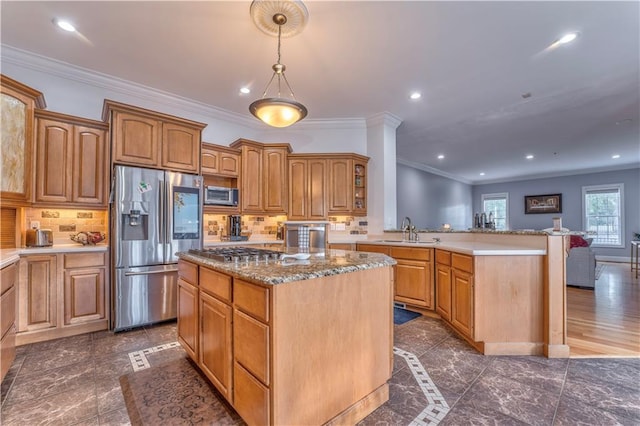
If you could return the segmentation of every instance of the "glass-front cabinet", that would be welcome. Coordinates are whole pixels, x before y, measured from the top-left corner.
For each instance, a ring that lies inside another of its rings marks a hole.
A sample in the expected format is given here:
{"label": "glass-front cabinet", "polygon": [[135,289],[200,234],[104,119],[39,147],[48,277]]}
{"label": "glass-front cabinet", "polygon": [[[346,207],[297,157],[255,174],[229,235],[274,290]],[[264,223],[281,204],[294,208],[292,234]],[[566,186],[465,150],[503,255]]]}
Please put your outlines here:
{"label": "glass-front cabinet", "polygon": [[365,216],[367,213],[367,165],[366,161],[360,161],[356,159],[353,163],[353,176],[354,174],[353,183],[354,188],[353,191],[353,214],[357,216]]}

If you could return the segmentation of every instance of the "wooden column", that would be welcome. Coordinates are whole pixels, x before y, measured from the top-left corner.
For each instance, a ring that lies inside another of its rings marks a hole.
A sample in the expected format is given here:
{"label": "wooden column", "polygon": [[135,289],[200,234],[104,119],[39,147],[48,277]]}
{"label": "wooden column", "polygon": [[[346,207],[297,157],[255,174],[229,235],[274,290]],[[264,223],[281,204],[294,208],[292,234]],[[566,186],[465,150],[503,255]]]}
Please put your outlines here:
{"label": "wooden column", "polygon": [[566,291],[565,278],[566,244],[564,236],[557,235],[547,236],[547,254],[545,264],[544,289],[544,354],[550,358],[569,358],[570,349],[567,343],[566,316]]}

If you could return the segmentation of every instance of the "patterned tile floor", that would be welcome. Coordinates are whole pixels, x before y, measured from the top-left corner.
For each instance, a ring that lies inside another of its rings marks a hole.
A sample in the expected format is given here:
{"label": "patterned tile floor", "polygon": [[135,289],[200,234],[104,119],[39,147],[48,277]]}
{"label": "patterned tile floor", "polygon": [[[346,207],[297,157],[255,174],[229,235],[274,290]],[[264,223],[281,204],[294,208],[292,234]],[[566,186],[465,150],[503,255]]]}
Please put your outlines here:
{"label": "patterned tile floor", "polygon": [[[360,425],[484,424],[515,425],[640,425],[640,359],[551,359],[530,356],[508,357],[492,357],[479,354],[456,336],[438,320],[421,317],[395,328],[395,356],[394,371],[390,384],[390,400],[362,421]],[[1,425],[120,425],[129,423],[118,379],[122,375],[132,373],[135,365],[144,365],[141,354],[151,366],[185,356],[183,349],[172,344],[176,339],[175,322],[118,334],[100,332],[19,347],[17,357],[1,387]]]}

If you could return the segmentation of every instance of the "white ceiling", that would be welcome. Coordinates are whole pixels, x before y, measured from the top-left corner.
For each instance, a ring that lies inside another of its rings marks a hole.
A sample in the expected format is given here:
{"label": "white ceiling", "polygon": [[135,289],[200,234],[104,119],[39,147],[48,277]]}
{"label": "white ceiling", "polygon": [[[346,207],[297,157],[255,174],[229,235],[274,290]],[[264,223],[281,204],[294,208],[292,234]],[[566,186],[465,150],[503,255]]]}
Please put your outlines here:
{"label": "white ceiling", "polygon": [[[471,183],[479,183],[640,166],[640,2],[558,2],[308,1],[309,23],[300,35],[282,40],[282,59],[297,99],[309,108],[308,120],[363,118],[387,111],[403,120],[397,132],[398,161]],[[4,44],[162,90],[247,116],[249,103],[261,96],[276,59],[276,40],[255,28],[249,15],[250,1],[214,2],[35,2],[1,1],[1,37]],[[81,36],[65,33],[51,24],[55,17],[67,18],[77,26]],[[576,42],[553,49],[548,47],[567,31],[580,31]],[[414,89],[424,93],[419,101],[409,101],[408,96]],[[245,84],[253,88],[251,95],[239,96],[239,88]],[[536,155],[534,160],[525,160],[526,153]]]}

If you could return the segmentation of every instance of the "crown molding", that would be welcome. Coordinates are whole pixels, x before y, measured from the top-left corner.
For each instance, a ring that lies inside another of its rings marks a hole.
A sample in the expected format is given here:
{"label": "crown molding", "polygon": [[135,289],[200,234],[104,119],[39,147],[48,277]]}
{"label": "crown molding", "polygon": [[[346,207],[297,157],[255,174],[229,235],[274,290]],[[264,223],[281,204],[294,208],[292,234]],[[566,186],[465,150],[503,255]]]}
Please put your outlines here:
{"label": "crown molding", "polygon": [[379,125],[383,125],[391,127],[395,130],[403,122],[400,118],[388,112],[381,112],[383,113],[378,113],[366,118],[366,123],[368,127]]}
{"label": "crown molding", "polygon": [[[156,102],[160,101],[168,106],[200,115],[208,116],[218,120],[247,127],[256,130],[270,130],[287,131],[283,129],[273,129],[251,116],[240,114],[164,91],[109,75],[20,49],[4,44],[0,44],[0,50],[2,62],[69,80],[135,97],[144,101]],[[366,129],[366,122],[364,118],[348,118],[344,119],[307,119],[290,128],[292,130],[355,129]]]}
{"label": "crown molding", "polygon": [[504,179],[498,179],[482,181],[476,181],[472,183],[475,186],[490,184],[515,182],[537,180],[550,178],[581,175],[625,170],[640,169],[640,164],[636,163],[637,164],[626,164],[615,166],[600,167],[576,170],[572,170],[560,172],[552,172],[541,174],[520,176]]}
{"label": "crown molding", "polygon": [[469,185],[473,185],[473,182],[459,177],[442,171],[423,164],[418,163],[398,158],[397,157],[396,162],[400,164],[420,170],[433,174],[447,178],[453,180]]}

